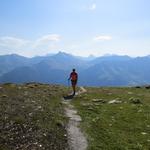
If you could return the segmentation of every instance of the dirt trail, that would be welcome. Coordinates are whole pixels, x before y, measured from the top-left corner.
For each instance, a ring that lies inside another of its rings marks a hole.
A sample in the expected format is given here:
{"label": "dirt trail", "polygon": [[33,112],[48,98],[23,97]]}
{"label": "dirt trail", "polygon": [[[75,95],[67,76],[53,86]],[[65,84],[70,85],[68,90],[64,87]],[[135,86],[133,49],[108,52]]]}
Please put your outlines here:
{"label": "dirt trail", "polygon": [[[86,150],[87,148],[87,142],[86,138],[82,132],[79,127],[80,123],[82,120],[80,116],[78,115],[77,114],[77,109],[76,111],[73,105],[71,105],[70,100],[64,100],[63,98],[63,102],[65,105],[65,113],[68,118],[69,118],[69,122],[67,128],[68,137],[68,141],[70,148],[70,150]],[[81,94],[87,92],[85,91],[87,90],[82,87],[81,86],[79,92],[77,92],[77,95]]]}

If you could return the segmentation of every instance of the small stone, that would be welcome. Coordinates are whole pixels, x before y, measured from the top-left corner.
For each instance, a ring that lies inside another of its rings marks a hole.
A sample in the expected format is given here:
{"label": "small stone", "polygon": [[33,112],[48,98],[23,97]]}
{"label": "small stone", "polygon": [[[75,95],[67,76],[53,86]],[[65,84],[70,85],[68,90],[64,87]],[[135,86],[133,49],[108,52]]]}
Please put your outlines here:
{"label": "small stone", "polygon": [[46,133],[43,133],[44,136],[47,136]]}
{"label": "small stone", "polygon": [[141,88],[141,86],[137,86],[134,88]]}
{"label": "small stone", "polygon": [[106,103],[106,101],[102,99],[92,99],[92,102],[95,102]]}
{"label": "small stone", "polygon": [[144,132],[141,132],[142,135],[146,135],[148,133]]}
{"label": "small stone", "polygon": [[131,97],[129,100],[131,103],[136,104],[142,104],[141,100],[138,98]]}
{"label": "small stone", "polygon": [[82,103],[82,106],[91,106],[93,104],[89,103]]}
{"label": "small stone", "polygon": [[137,111],[139,112],[139,113],[143,111],[141,109]]}
{"label": "small stone", "polygon": [[115,99],[110,101],[109,100],[108,104],[119,104],[123,102]]}
{"label": "small stone", "polygon": [[40,147],[42,147],[41,143],[39,146]]}
{"label": "small stone", "polygon": [[5,98],[9,96],[6,95],[4,93],[1,97]]}
{"label": "small stone", "polygon": [[150,85],[144,87],[147,89],[150,89]]}
{"label": "small stone", "polygon": [[123,108],[124,107],[120,107],[121,111]]}
{"label": "small stone", "polygon": [[150,139],[148,139],[147,142],[150,142]]}
{"label": "small stone", "polygon": [[134,94],[132,92],[128,92],[129,95]]}
{"label": "small stone", "polygon": [[93,108],[92,107],[90,107],[86,109],[93,111]]}
{"label": "small stone", "polygon": [[96,122],[96,119],[94,118],[93,117],[92,122]]}
{"label": "small stone", "polygon": [[36,107],[39,109],[40,109],[43,107],[41,106]]}
{"label": "small stone", "polygon": [[39,143],[36,142],[32,144],[36,145]]}
{"label": "small stone", "polygon": [[30,118],[32,115],[32,113],[29,113]]}

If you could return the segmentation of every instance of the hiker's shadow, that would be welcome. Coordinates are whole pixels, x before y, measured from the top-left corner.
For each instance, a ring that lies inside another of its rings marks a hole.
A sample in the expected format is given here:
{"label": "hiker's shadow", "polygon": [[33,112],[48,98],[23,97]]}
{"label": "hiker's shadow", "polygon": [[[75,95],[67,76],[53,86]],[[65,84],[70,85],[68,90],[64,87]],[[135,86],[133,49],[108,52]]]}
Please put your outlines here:
{"label": "hiker's shadow", "polygon": [[72,95],[64,96],[65,101],[66,100],[73,99],[74,95],[75,94]]}

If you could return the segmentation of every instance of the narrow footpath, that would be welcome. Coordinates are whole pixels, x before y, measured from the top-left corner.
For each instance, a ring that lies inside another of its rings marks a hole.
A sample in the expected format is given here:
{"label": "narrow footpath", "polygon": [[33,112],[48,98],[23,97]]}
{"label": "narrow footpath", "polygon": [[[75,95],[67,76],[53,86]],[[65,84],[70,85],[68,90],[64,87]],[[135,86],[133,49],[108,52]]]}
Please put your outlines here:
{"label": "narrow footpath", "polygon": [[[67,127],[68,141],[70,149],[71,150],[86,150],[87,148],[87,140],[85,136],[79,127],[81,121],[82,121],[81,117],[77,114],[77,110],[74,107],[70,102],[72,100],[64,100],[63,98],[63,104],[65,104],[65,113],[66,115],[69,119],[68,125]],[[86,91],[87,90],[82,87],[81,86],[79,92],[77,92],[77,95],[79,95],[86,92]]]}

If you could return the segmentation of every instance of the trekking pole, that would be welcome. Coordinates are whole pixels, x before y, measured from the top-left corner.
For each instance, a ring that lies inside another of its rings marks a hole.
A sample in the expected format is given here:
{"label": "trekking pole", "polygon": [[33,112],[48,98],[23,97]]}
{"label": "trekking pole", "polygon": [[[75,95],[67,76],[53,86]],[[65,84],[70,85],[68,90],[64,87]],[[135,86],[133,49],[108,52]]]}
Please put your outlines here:
{"label": "trekking pole", "polygon": [[70,82],[69,84],[70,81],[68,79],[68,87],[67,85],[68,89],[67,87],[68,91],[69,93],[70,87]]}
{"label": "trekking pole", "polygon": [[70,80],[68,80],[68,87],[70,86],[70,82],[69,84]]}

